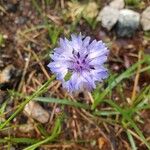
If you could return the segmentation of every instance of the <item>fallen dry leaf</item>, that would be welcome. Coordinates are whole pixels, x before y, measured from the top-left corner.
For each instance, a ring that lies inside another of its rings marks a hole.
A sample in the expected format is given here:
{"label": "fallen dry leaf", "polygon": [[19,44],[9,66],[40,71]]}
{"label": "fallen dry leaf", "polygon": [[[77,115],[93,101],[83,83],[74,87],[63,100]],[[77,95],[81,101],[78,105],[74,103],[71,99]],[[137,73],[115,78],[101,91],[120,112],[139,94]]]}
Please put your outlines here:
{"label": "fallen dry leaf", "polygon": [[98,146],[100,150],[105,149],[106,149],[107,146],[108,148],[108,142],[104,137],[100,137],[99,139],[98,137]]}

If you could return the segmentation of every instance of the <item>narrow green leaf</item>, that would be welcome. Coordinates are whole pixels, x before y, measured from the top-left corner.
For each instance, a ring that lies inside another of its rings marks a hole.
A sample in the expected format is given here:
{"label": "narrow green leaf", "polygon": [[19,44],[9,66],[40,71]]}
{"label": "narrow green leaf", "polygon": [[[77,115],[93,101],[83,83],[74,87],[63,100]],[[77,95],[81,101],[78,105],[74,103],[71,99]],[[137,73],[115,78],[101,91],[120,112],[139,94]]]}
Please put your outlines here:
{"label": "narrow green leaf", "polygon": [[37,4],[37,0],[32,0],[32,3],[35,8],[39,14],[42,14],[42,11],[38,3]]}
{"label": "narrow green leaf", "polygon": [[50,84],[55,78],[55,76],[53,76],[44,84],[35,92],[30,96],[26,98],[24,102],[22,102],[18,108],[5,122],[0,125],[0,129],[1,129],[7,125],[21,110],[22,112],[22,110],[27,103],[36,97],[45,92]]}
{"label": "narrow green leaf", "polygon": [[127,135],[132,148],[132,150],[137,150],[137,148],[134,140],[132,135],[129,131],[128,129],[127,131]]}
{"label": "narrow green leaf", "polygon": [[58,134],[59,135],[61,131],[61,119],[63,118],[59,117],[58,117],[55,122],[54,127],[52,131],[51,137],[50,135],[48,138],[47,138],[41,141],[26,148],[23,150],[33,150],[40,146],[41,145],[46,143],[49,142],[53,141],[56,137],[57,139]]}
{"label": "narrow green leaf", "polygon": [[131,117],[133,116],[131,116],[132,112],[132,108],[131,110],[130,108],[128,113],[128,109],[123,109],[114,102],[115,101],[109,100],[105,100],[105,102],[106,102],[116,109],[118,111],[121,113],[123,121],[124,120],[128,122],[126,123],[130,123],[130,125],[136,132],[140,137],[142,142],[146,145],[149,150],[150,148],[150,143],[148,143],[142,132],[137,126],[136,124]]}
{"label": "narrow green leaf", "polygon": [[33,144],[39,142],[40,140],[28,138],[16,138],[10,137],[8,138],[7,136],[6,138],[0,139],[0,143],[8,143],[9,142],[14,144],[15,143],[21,144],[19,143],[26,144]]}
{"label": "narrow green leaf", "polygon": [[117,111],[111,111],[113,110],[107,111],[97,111],[97,109],[94,113],[94,115],[104,116],[108,116],[117,115],[121,113]]}
{"label": "narrow green leaf", "polygon": [[97,105],[101,102],[102,102],[103,99],[109,92],[110,91],[119,83],[123,80],[130,77],[130,76],[134,75],[137,68],[137,67],[147,61],[147,59],[145,59],[141,61],[136,63],[129,68],[115,79],[114,81],[110,83],[106,89],[101,93],[99,93],[99,95],[95,100],[92,106],[92,109],[95,109]]}
{"label": "narrow green leaf", "polygon": [[37,97],[33,99],[36,101],[44,102],[51,103],[55,103],[64,105],[68,105],[80,108],[86,109],[90,109],[89,105],[88,105],[84,103],[84,104],[77,102],[72,101],[67,99],[61,99],[53,98],[47,97],[49,98],[45,97]]}

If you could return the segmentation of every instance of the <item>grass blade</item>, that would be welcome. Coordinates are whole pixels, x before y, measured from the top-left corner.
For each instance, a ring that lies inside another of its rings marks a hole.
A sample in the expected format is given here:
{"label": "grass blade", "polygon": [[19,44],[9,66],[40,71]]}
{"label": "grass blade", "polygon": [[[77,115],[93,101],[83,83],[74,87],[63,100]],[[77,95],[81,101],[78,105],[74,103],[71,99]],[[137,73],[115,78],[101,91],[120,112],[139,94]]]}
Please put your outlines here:
{"label": "grass blade", "polygon": [[17,138],[9,137],[5,137],[7,138],[0,139],[0,143],[8,143],[9,142],[15,144],[13,143],[24,144],[33,144],[38,142],[40,141],[36,139],[26,138]]}
{"label": "grass blade", "polygon": [[86,109],[90,109],[90,108],[87,104],[83,104],[78,102],[71,101],[67,99],[59,99],[53,98],[41,97],[37,97],[33,100],[37,101],[51,103],[55,103],[64,105],[68,105],[80,108]]}
{"label": "grass blade", "polygon": [[47,138],[41,141],[26,148],[23,150],[33,150],[40,146],[41,145],[54,140],[60,133],[61,131],[61,119],[63,118],[60,117],[58,118],[57,119],[54,126],[51,136],[50,136]]}
{"label": "grass blade", "polygon": [[122,117],[122,119],[123,119],[127,121],[129,121],[127,122],[131,124],[130,125],[136,132],[140,137],[142,142],[146,145],[148,149],[150,149],[150,145],[145,138],[142,132],[138,127],[131,117],[133,116],[130,114],[133,114],[129,111],[132,109],[127,110],[129,109],[123,109],[114,102],[115,101],[110,100],[106,100],[104,101],[113,107],[118,111],[121,113]]}
{"label": "grass blade", "polygon": [[128,129],[127,131],[127,135],[132,148],[132,150],[137,150],[137,148],[134,140],[132,135],[129,131]]}
{"label": "grass blade", "polygon": [[33,99],[46,91],[49,85],[55,78],[55,76],[53,76],[44,84],[34,93],[30,96],[26,98],[24,102],[21,103],[19,107],[6,121],[0,125],[0,129],[1,129],[7,125],[19,112],[21,112],[26,104]]}
{"label": "grass blade", "polygon": [[109,92],[110,91],[119,83],[123,80],[130,77],[130,76],[134,75],[136,68],[140,65],[147,61],[147,59],[145,59],[141,61],[136,63],[133,65],[128,69],[120,75],[112,82],[111,82],[105,90],[101,93],[99,95],[95,100],[92,106],[92,109],[95,109],[97,105],[101,102],[102,102],[103,99]]}

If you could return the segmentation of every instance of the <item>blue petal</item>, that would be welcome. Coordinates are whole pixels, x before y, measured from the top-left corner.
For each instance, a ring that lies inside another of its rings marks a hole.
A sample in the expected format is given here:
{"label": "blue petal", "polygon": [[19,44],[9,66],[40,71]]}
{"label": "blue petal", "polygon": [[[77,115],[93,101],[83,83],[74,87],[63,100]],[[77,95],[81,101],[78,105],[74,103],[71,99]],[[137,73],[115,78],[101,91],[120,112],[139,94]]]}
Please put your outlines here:
{"label": "blue petal", "polygon": [[89,59],[93,59],[97,57],[99,57],[103,55],[107,55],[108,54],[108,50],[107,49],[103,49],[101,50],[100,50],[89,53],[88,57]]}
{"label": "blue petal", "polygon": [[87,47],[89,45],[91,38],[90,37],[86,37],[83,41],[83,47]]}
{"label": "blue petal", "polygon": [[74,50],[79,51],[81,49],[82,45],[82,36],[81,35],[77,36],[73,34],[71,36],[72,39],[71,44]]}
{"label": "blue petal", "polygon": [[89,64],[93,66],[97,65],[95,66],[100,65],[101,65],[105,63],[107,59],[107,56],[103,55],[105,56],[95,58],[91,60]]}

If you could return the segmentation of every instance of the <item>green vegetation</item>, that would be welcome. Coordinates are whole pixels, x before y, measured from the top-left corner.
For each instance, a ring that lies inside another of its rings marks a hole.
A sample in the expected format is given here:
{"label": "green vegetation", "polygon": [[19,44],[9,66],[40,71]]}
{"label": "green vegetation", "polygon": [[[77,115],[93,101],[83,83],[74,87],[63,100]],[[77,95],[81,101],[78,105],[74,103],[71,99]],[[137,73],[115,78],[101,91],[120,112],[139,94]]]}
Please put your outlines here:
{"label": "green vegetation", "polygon": [[126,5],[128,5],[135,6],[139,4],[141,0],[125,0]]}
{"label": "green vegetation", "polygon": [[5,41],[3,36],[0,32],[0,47],[3,46]]}
{"label": "green vegetation", "polygon": [[[68,3],[63,4],[63,1],[59,2],[55,5],[54,0],[45,0],[43,4],[36,0],[32,0],[32,5],[42,23],[29,26],[30,27],[25,26],[24,30],[17,32],[17,37],[20,41],[22,50],[19,54],[17,50],[17,57],[21,55],[21,58],[24,62],[24,56],[30,55],[29,65],[25,62],[22,72],[26,75],[18,81],[24,84],[20,90],[17,86],[18,82],[10,89],[6,91],[7,95],[1,104],[0,111],[0,133],[5,133],[0,139],[0,145],[5,146],[9,149],[12,146],[18,145],[25,150],[32,150],[47,145],[59,144],[68,147],[77,144],[83,146],[87,144],[91,144],[96,145],[98,136],[106,138],[108,133],[110,135],[113,128],[115,134],[121,132],[124,134],[127,143],[132,150],[137,150],[141,145],[150,150],[150,144],[149,140],[141,127],[146,123],[142,116],[142,113],[150,109],[150,86],[147,79],[144,81],[140,81],[139,76],[145,77],[150,76],[150,55],[138,49],[132,53],[132,48],[126,56],[133,56],[133,61],[131,60],[129,67],[124,67],[124,56],[126,52],[119,54],[112,54],[110,62],[108,62],[108,68],[110,68],[110,76],[104,83],[98,84],[96,89],[91,93],[83,93],[86,95],[70,95],[63,90],[60,83],[56,81],[55,77],[49,73],[47,73],[46,65],[47,57],[49,60],[49,54],[56,45],[58,40],[61,35],[65,35],[69,37],[70,33],[75,32],[79,33],[81,31],[90,35],[97,36],[99,30],[96,18],[99,9],[92,2],[92,5],[95,9],[94,15],[86,17],[86,13],[91,11],[89,3],[85,4],[78,1],[71,1]],[[9,131],[15,132],[21,126],[20,119],[22,117],[24,108],[31,100],[38,103],[47,110],[50,115],[50,121],[45,124],[40,123],[29,117],[29,121],[31,121],[34,127],[34,134],[13,134]],[[90,136],[85,138],[86,134],[82,135],[86,128],[90,134],[91,129],[94,134],[95,130],[99,135],[94,137]],[[126,0],[126,4],[134,6],[139,4],[141,0]],[[121,66],[117,71],[111,70],[113,61]],[[51,6],[56,12],[51,13],[51,11],[46,12],[46,6]],[[2,34],[0,34],[0,47],[5,43],[4,38]],[[145,40],[149,39],[149,32],[146,32],[144,36]],[[8,111],[6,107],[12,104],[14,108]],[[71,78],[71,73],[65,76],[66,81]],[[110,39],[111,42],[110,49],[111,50],[115,38]],[[79,136],[75,130],[76,126],[79,131]],[[35,48],[36,46],[41,49],[39,51]],[[55,112],[58,107],[59,111]],[[141,58],[137,57],[141,54]],[[106,136],[102,133],[106,132]],[[111,145],[111,141],[107,144]],[[118,138],[116,134],[114,137]],[[125,47],[122,51],[126,50]],[[66,134],[66,128],[68,132]],[[119,141],[121,138],[120,134]],[[142,84],[138,82],[143,82]],[[101,127],[103,127],[102,132]]]}

